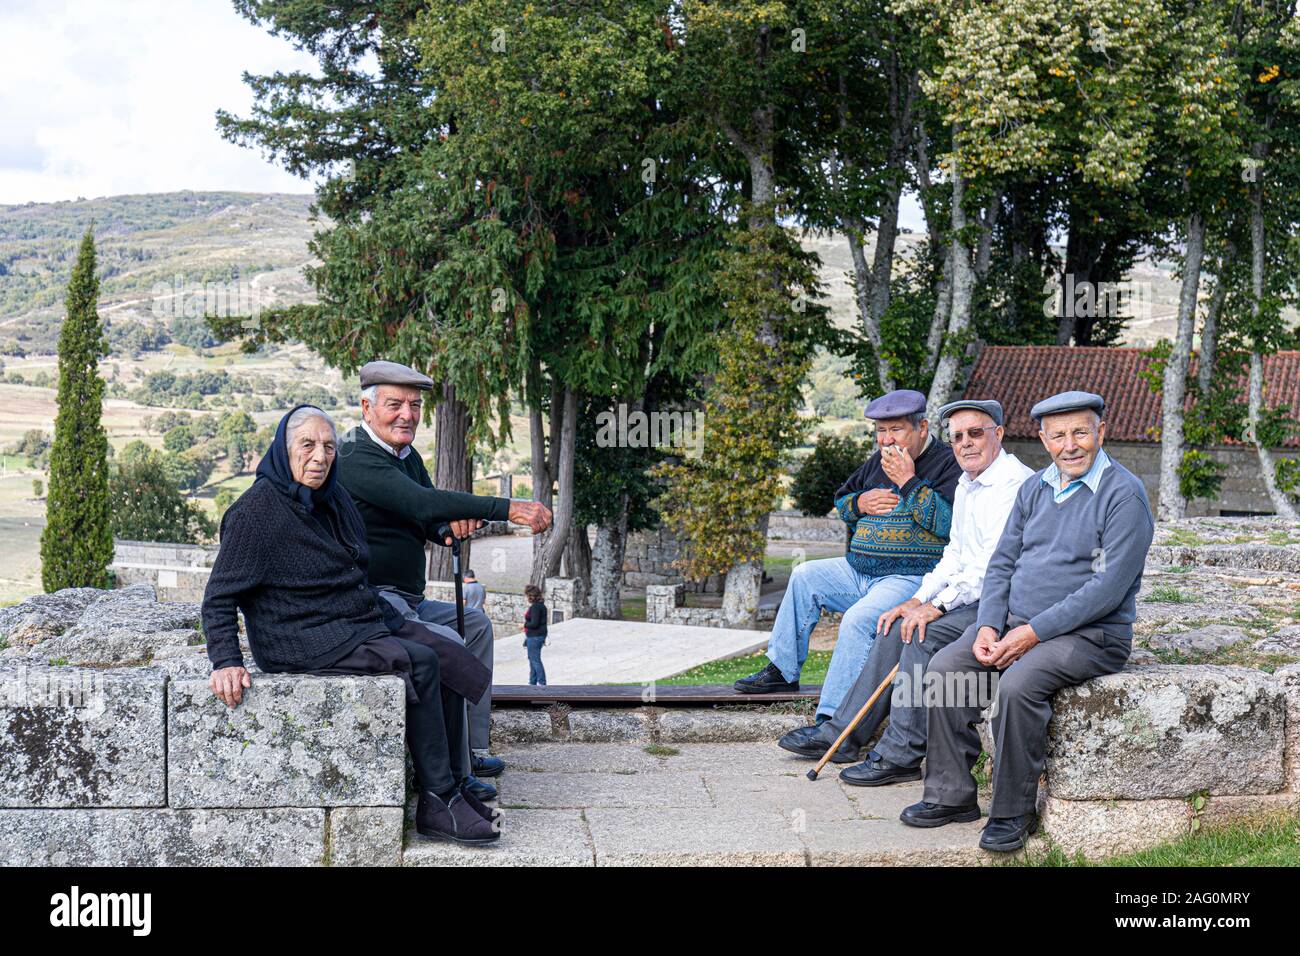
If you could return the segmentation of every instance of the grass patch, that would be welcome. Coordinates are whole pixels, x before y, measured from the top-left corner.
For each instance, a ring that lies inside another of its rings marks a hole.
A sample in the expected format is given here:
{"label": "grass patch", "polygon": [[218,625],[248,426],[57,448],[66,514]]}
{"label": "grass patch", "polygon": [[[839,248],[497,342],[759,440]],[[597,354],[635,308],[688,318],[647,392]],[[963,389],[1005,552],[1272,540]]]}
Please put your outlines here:
{"label": "grass patch", "polygon": [[[679,685],[730,684],[767,666],[768,659],[765,653],[749,655],[710,662],[657,682],[661,684]],[[832,651],[811,651],[805,663],[800,678],[800,685],[814,685],[823,682],[831,659]]]}
{"label": "grass patch", "polygon": [[1300,816],[1287,814],[1256,821],[1204,829],[1163,845],[1098,861],[1089,861],[1081,855],[1069,856],[1057,847],[1037,852],[1031,851],[1008,863],[1015,865],[1061,867],[1088,866],[1123,867],[1153,867],[1300,866]]}
{"label": "grass patch", "polygon": [[1192,566],[1174,565],[1164,569],[1165,573],[1174,574],[1184,574],[1189,572],[1192,570]]}
{"label": "grass patch", "polygon": [[1198,603],[1202,600],[1197,596],[1181,590],[1174,585],[1159,585],[1153,588],[1151,593],[1143,600],[1150,603],[1164,603],[1179,604]]}
{"label": "grass patch", "polygon": [[644,597],[638,598],[626,598],[621,601],[621,609],[622,615],[624,620],[646,621],[646,601]]}
{"label": "grass patch", "polygon": [[1210,543],[1194,532],[1187,529],[1173,529],[1165,535],[1160,544],[1167,546],[1184,546],[1193,547]]}
{"label": "grass patch", "polygon": [[1185,665],[1198,664],[1208,664],[1246,667],[1272,673],[1278,668],[1295,662],[1295,656],[1275,653],[1264,653],[1254,650],[1249,642],[1242,642],[1236,645],[1211,652],[1194,652],[1186,653],[1178,650],[1166,648],[1148,648],[1155,656],[1159,663]]}
{"label": "grass patch", "polygon": [[1275,531],[1267,533],[1266,542],[1271,545],[1280,546],[1285,546],[1300,543],[1300,538],[1292,537],[1287,531]]}
{"label": "grass patch", "polygon": [[680,750],[674,747],[657,744],[650,744],[643,748],[646,753],[658,757],[668,757],[675,756],[680,754]]}

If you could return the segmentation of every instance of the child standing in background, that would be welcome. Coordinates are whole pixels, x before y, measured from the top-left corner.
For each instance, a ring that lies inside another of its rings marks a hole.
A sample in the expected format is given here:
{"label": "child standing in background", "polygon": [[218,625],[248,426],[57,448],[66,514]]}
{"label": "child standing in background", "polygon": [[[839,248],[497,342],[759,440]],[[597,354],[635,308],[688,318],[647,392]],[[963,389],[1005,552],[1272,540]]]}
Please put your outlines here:
{"label": "child standing in background", "polygon": [[530,670],[529,677],[529,685],[546,686],[547,681],[541,658],[541,648],[545,644],[547,635],[547,612],[541,588],[531,584],[525,587],[524,593],[529,603],[524,620],[524,645],[527,649]]}

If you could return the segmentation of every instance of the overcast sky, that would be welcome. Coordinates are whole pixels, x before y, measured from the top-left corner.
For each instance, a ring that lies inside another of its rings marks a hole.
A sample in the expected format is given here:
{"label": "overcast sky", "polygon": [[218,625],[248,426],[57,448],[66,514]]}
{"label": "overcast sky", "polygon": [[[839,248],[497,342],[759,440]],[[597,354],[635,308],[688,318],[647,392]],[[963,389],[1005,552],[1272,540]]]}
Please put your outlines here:
{"label": "overcast sky", "polygon": [[309,192],[312,186],[263,159],[258,151],[226,143],[216,131],[214,113],[219,107],[245,115],[252,100],[240,74],[314,68],[314,59],[238,16],[228,0],[0,0],[0,204],[51,201],[130,193],[205,190]]}

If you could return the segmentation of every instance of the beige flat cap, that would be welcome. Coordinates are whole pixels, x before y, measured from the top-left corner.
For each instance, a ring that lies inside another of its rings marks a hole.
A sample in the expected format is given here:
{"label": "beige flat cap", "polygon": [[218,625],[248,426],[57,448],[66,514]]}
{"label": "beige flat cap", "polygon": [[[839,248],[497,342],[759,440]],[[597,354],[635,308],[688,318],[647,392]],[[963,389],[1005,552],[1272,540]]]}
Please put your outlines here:
{"label": "beige flat cap", "polygon": [[387,361],[372,361],[363,366],[360,371],[360,384],[362,388],[383,384],[409,386],[430,391],[433,387],[432,379],[403,364]]}

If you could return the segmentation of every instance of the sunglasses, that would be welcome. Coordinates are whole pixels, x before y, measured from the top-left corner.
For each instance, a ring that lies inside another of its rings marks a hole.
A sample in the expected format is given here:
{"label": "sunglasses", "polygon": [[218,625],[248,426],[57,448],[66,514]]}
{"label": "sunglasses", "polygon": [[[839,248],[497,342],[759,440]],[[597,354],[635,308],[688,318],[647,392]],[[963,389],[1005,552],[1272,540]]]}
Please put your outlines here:
{"label": "sunglasses", "polygon": [[965,431],[949,432],[948,437],[948,442],[953,445],[959,445],[963,443],[965,437],[969,436],[971,440],[977,441],[983,437],[985,433],[992,430],[987,427],[973,427]]}

